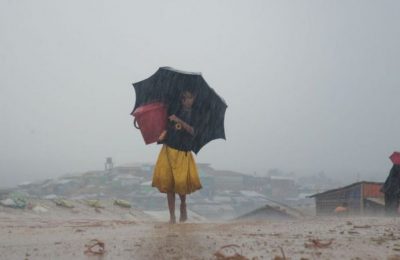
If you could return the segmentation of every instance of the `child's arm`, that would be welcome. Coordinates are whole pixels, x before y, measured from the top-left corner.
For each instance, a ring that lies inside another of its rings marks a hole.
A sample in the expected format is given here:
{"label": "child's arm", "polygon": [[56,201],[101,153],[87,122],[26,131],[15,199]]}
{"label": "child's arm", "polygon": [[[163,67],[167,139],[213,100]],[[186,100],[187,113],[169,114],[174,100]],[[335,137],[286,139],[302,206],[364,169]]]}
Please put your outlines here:
{"label": "child's arm", "polygon": [[160,135],[158,139],[159,142],[165,141],[164,140],[166,136],[167,132],[165,129]]}
{"label": "child's arm", "polygon": [[182,126],[186,131],[192,135],[194,135],[194,131],[193,127],[188,124],[181,119],[175,115],[174,114],[169,117],[169,119],[172,121],[174,121],[182,125]]}

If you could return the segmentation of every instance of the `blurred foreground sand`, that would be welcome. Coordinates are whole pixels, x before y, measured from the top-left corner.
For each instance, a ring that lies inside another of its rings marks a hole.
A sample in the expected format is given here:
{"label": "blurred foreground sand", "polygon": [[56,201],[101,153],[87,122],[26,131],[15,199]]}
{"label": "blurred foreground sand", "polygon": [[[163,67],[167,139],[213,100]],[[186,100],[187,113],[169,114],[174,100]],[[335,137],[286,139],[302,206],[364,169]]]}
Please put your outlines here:
{"label": "blurred foreground sand", "polygon": [[[48,212],[35,213],[31,211],[0,207],[0,259],[160,259],[218,259],[214,254],[223,246],[232,244],[234,245],[219,251],[226,256],[237,254],[235,259],[243,259],[239,255],[252,259],[283,259],[283,254],[289,259],[400,259],[400,218],[357,217],[335,218],[309,217],[300,220],[284,221],[275,220],[228,222],[208,222],[189,219],[188,223],[171,225],[167,224],[167,219],[161,222],[137,210],[114,207],[98,210],[82,208],[68,209],[54,207]],[[84,253],[87,245],[93,239],[98,239],[105,243],[105,253],[98,255]]]}

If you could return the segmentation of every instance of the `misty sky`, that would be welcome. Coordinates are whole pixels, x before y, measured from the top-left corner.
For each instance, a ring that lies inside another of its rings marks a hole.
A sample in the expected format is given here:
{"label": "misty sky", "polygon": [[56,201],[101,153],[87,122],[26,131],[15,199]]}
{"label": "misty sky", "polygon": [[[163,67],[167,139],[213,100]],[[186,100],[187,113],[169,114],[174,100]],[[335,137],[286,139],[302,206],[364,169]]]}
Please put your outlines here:
{"label": "misty sky", "polygon": [[0,187],[14,185],[20,182],[103,168],[105,157],[112,156],[116,164],[143,162],[155,163],[160,147],[156,145],[145,146],[140,134],[133,126],[130,114],[136,98],[131,83],[147,78],[161,66],[171,66],[181,70],[201,72],[206,80],[228,103],[225,122],[227,140],[214,141],[202,149],[197,157],[197,162],[210,162],[215,168],[262,174],[273,167],[301,175],[308,175],[323,171],[329,176],[353,180],[358,172],[363,180],[384,180],[391,166],[388,157],[393,150],[399,150],[400,123],[399,118],[400,98],[400,1],[213,1],[54,1],[0,0]]}

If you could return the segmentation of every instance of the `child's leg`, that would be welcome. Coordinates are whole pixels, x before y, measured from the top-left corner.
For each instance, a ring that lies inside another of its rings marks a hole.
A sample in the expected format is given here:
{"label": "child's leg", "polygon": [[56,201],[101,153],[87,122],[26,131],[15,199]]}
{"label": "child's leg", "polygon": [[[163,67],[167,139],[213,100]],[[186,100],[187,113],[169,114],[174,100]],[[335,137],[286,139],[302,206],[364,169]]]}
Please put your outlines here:
{"label": "child's leg", "polygon": [[176,223],[175,212],[175,193],[167,193],[168,206],[170,215],[170,223],[172,224]]}
{"label": "child's leg", "polygon": [[180,200],[181,200],[180,209],[180,222],[185,222],[187,220],[187,216],[186,201],[186,195],[183,195],[179,194]]}

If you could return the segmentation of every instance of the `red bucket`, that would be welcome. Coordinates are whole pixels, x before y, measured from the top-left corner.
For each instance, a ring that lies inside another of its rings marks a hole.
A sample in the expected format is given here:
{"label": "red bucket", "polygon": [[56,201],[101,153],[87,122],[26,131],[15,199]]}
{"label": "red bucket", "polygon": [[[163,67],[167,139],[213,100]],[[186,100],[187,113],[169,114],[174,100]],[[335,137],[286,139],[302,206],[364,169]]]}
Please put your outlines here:
{"label": "red bucket", "polygon": [[146,105],[141,106],[134,110],[131,114],[135,117],[134,122],[134,126],[140,130],[144,139],[145,143],[148,144],[156,142],[161,134],[166,128],[167,122],[167,108],[163,103],[157,102],[155,103],[150,103]]}

